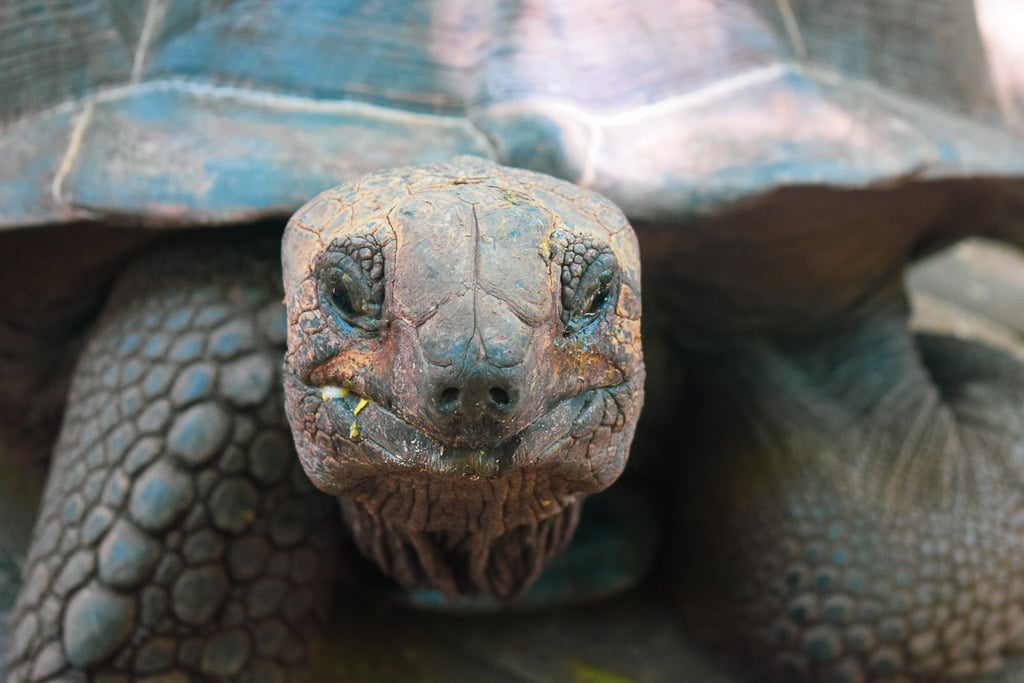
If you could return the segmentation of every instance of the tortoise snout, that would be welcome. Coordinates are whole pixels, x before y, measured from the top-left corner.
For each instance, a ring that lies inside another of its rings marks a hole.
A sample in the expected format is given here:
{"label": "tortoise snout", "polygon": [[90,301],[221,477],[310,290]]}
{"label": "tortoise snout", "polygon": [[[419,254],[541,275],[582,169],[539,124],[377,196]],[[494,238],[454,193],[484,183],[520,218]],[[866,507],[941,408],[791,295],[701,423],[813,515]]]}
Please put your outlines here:
{"label": "tortoise snout", "polygon": [[520,374],[509,369],[483,365],[452,375],[444,373],[431,379],[425,408],[428,416],[445,439],[455,444],[474,446],[495,445],[505,440],[514,432],[519,421],[520,398],[522,393],[519,386]]}
{"label": "tortoise snout", "polygon": [[510,380],[492,373],[483,372],[473,374],[463,382],[441,382],[442,388],[435,392],[434,404],[439,415],[450,416],[461,413],[471,420],[477,416],[487,415],[500,416],[514,409],[518,401],[518,392]]}

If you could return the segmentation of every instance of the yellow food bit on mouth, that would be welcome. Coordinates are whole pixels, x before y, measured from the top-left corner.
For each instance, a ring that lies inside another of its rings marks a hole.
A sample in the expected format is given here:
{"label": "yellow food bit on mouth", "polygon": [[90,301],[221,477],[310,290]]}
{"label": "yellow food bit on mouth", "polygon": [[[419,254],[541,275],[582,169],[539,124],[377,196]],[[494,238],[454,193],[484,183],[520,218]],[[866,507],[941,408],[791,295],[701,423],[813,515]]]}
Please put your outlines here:
{"label": "yellow food bit on mouth", "polygon": [[353,416],[358,416],[359,413],[370,403],[369,399],[361,398],[357,405],[353,410]]}
{"label": "yellow food bit on mouth", "polygon": [[354,439],[358,438],[360,434],[357,421],[353,421],[350,426],[349,437],[350,439]]}
{"label": "yellow food bit on mouth", "polygon": [[338,398],[342,395],[340,391],[337,387],[331,386],[321,387],[320,396],[321,400],[326,401]]}
{"label": "yellow food bit on mouth", "polygon": [[551,260],[551,255],[550,242],[548,239],[544,239],[539,245],[541,254],[545,260]]}
{"label": "yellow food bit on mouth", "polygon": [[333,386],[324,386],[320,388],[320,396],[323,401],[345,398],[349,394],[351,390],[349,386],[342,386],[340,387],[331,385]]}

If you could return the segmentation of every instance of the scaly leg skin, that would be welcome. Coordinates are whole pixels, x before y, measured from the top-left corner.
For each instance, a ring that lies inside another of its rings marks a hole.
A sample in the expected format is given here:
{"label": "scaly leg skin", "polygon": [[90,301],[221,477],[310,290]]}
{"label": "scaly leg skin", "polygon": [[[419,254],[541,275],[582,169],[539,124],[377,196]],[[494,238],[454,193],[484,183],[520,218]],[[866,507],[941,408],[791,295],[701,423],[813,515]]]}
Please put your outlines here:
{"label": "scaly leg skin", "polygon": [[910,334],[902,301],[895,288],[856,320],[817,339],[753,342],[715,367],[697,390],[706,409],[696,422],[692,456],[685,472],[680,551],[686,571],[681,593],[689,615],[723,648],[742,658],[758,679],[842,683],[968,680],[1001,667],[1003,658],[1024,646],[1024,344],[1017,355],[958,338]]}
{"label": "scaly leg skin", "polygon": [[273,239],[254,249],[253,240],[225,238],[219,245],[205,241],[159,250],[135,263],[120,279],[76,369],[15,611],[10,681],[176,681],[227,680],[271,682],[300,679],[329,600],[338,518],[336,502],[314,490],[301,470],[285,419],[279,374],[285,333],[277,248]]}

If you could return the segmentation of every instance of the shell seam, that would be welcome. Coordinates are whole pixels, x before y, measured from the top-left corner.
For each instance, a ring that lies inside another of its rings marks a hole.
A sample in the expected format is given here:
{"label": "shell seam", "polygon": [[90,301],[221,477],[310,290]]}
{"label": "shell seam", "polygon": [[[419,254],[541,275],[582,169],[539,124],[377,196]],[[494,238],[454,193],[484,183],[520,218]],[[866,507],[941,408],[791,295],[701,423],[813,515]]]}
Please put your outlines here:
{"label": "shell seam", "polygon": [[94,109],[94,100],[86,102],[73,127],[66,152],[54,176],[51,187],[51,195],[55,204],[62,205],[66,203],[62,196],[62,186],[74,163],[81,149],[85,130],[91,120]]}

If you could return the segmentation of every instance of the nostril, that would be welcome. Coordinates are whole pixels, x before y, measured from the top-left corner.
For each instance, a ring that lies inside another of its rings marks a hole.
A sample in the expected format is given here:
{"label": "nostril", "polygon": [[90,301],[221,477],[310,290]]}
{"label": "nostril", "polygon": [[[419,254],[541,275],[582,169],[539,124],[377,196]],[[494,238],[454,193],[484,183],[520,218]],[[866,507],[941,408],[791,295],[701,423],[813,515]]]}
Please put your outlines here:
{"label": "nostril", "polygon": [[440,409],[445,412],[450,412],[457,406],[459,398],[459,389],[455,387],[446,387],[440,394],[438,404]]}
{"label": "nostril", "polygon": [[500,387],[492,387],[489,391],[490,398],[494,404],[502,408],[508,408],[511,404],[511,398],[507,391]]}

